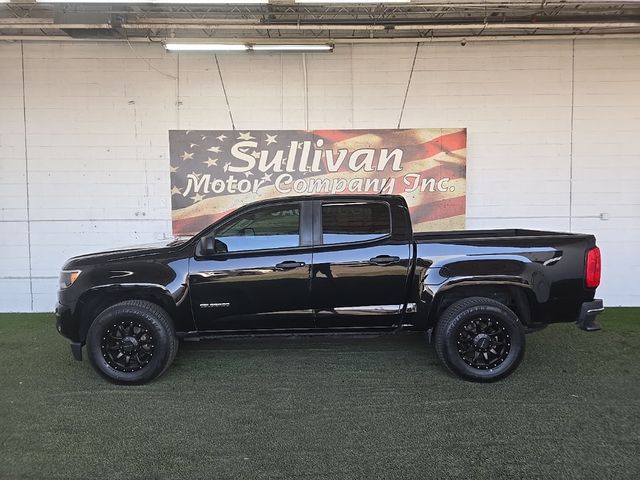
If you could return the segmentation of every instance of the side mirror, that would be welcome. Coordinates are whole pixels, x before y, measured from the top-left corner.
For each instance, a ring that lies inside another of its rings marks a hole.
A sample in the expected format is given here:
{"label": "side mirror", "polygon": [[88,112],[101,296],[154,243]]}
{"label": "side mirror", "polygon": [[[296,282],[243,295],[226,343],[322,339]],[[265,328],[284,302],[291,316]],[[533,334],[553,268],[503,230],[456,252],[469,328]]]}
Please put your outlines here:
{"label": "side mirror", "polygon": [[212,255],[220,253],[228,253],[228,248],[226,244],[212,236],[200,238],[200,254],[206,256]]}
{"label": "side mirror", "polygon": [[227,245],[223,242],[217,239],[214,239],[214,247],[215,253],[228,253],[228,249]]}

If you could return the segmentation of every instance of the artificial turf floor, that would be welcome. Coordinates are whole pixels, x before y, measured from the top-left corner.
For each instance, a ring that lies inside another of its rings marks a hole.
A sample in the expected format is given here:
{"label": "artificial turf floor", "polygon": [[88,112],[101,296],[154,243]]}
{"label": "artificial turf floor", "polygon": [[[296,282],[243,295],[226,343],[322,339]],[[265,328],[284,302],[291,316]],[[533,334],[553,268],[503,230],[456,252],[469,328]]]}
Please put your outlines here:
{"label": "artificial turf floor", "polygon": [[513,376],[492,385],[463,382],[447,373],[421,335],[344,338],[254,338],[182,344],[173,366],[158,380],[141,387],[113,386],[96,375],[86,361],[79,363],[71,359],[67,341],[56,333],[52,315],[0,314],[0,478],[101,478],[110,479],[199,478],[223,479],[304,478],[420,479],[431,478],[640,478],[640,309],[609,309],[601,318],[603,330],[594,334],[578,331],[573,324],[556,325],[528,336],[525,359]]}

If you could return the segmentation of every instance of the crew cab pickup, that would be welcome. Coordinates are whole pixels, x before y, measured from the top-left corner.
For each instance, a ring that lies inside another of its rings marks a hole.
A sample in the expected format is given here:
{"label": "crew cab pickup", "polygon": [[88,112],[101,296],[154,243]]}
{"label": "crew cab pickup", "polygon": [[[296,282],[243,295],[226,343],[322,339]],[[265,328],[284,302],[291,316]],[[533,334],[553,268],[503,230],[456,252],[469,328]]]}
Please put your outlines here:
{"label": "crew cab pickup", "polygon": [[556,322],[575,322],[585,330],[599,329],[594,318],[603,310],[602,301],[594,298],[600,279],[600,254],[593,235],[514,229],[413,233],[408,206],[402,196],[296,196],[259,202],[240,207],[191,238],[163,245],[122,249],[74,257],[67,261],[62,270],[56,311],[58,332],[70,339],[74,357],[81,361],[83,345],[93,367],[107,379],[121,383],[144,383],[162,374],[175,358],[179,338],[199,338],[246,334],[288,334],[420,331],[426,332],[444,366],[464,379],[475,381],[495,381],[512,373],[523,357],[526,332]]}

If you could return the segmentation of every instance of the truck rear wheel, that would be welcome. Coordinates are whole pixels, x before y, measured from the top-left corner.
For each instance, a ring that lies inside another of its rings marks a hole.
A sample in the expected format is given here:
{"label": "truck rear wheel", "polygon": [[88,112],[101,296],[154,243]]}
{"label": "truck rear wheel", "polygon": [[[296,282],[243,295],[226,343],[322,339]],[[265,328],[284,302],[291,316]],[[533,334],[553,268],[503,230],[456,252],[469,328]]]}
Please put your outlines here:
{"label": "truck rear wheel", "polygon": [[131,300],[118,303],[106,309],[97,316],[88,332],[86,344],[89,361],[96,371],[112,382],[126,384],[141,384],[160,376],[173,361],[177,352],[178,343],[171,319],[166,311],[154,303],[141,300]]}
{"label": "truck rear wheel", "polygon": [[492,299],[481,297],[471,297],[456,302],[447,308],[438,321],[435,331],[435,344],[437,355],[450,371],[467,380],[479,382],[489,382],[496,381],[509,375],[515,370],[523,358],[525,347],[525,336],[524,329],[515,313],[504,305]]}

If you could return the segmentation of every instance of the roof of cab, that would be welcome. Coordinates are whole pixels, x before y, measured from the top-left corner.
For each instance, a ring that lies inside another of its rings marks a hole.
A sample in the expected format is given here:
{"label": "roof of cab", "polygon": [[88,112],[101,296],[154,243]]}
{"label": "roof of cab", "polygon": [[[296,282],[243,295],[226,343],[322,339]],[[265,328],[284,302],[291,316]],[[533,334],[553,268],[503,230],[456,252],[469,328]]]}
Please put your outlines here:
{"label": "roof of cab", "polygon": [[245,206],[284,201],[290,201],[329,200],[333,201],[338,200],[344,201],[349,200],[365,200],[380,199],[398,201],[405,201],[401,195],[385,194],[316,194],[312,195],[288,196],[270,198],[270,199],[259,200],[246,205]]}

